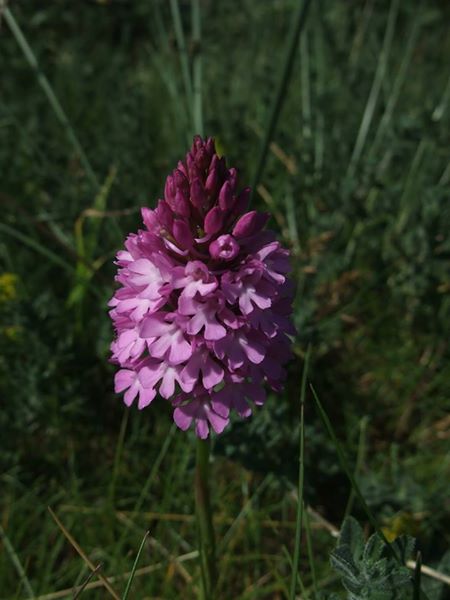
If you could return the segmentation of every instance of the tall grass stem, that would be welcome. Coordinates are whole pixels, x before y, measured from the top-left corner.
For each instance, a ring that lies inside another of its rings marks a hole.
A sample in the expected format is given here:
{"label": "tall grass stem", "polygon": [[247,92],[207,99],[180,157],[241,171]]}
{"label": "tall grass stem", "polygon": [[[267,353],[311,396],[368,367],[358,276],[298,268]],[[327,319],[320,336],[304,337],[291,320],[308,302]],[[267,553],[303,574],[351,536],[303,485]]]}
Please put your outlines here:
{"label": "tall grass stem", "polygon": [[194,129],[196,134],[203,136],[204,132],[203,121],[202,94],[202,50],[201,27],[201,19],[200,0],[192,0],[192,10],[191,14],[192,18],[193,57],[192,67],[193,79],[193,115]]}
{"label": "tall grass stem", "polygon": [[41,69],[34,53],[10,9],[6,5],[3,15],[6,22],[24,55],[24,56],[30,67],[35,73],[37,80],[54,112],[57,118],[65,130],[68,139],[79,157],[80,161],[87,176],[96,191],[100,186],[99,182],[96,176],[84,150],[80,143],[70,122],[49,81]]}
{"label": "tall grass stem", "polygon": [[305,24],[311,0],[303,0],[303,2],[299,2],[297,12],[292,25],[286,48],[285,56],[276,93],[273,102],[268,122],[253,178],[251,188],[255,190],[261,178],[265,165],[269,148],[281,111],[292,72],[295,56],[300,38],[301,33]]}
{"label": "tall grass stem", "polygon": [[5,551],[9,556],[16,570],[24,589],[25,589],[28,598],[31,599],[37,598],[36,597],[29,581],[24,568],[9,539],[5,531],[0,524],[0,541],[4,547]]}
{"label": "tall grass stem", "polygon": [[310,355],[310,347],[309,345],[305,358],[301,383],[300,404],[300,427],[299,452],[298,492],[296,522],[294,551],[292,563],[292,568],[289,599],[295,600],[296,588],[298,578],[298,574],[300,555],[300,546],[302,530],[304,505],[303,501],[304,483],[304,409],[306,390],[306,385]]}
{"label": "tall grass stem", "polygon": [[392,556],[400,563],[400,560],[396,553],[390,545],[363,496],[345,457],[344,452],[339,442],[329,419],[321,403],[313,386],[310,385],[318,414],[336,450],[341,467],[345,473],[355,494],[366,514],[372,526],[381,538],[385,544]]}
{"label": "tall grass stem", "polygon": [[122,599],[123,600],[127,600],[131,589],[131,586],[135,576],[137,567],[139,560],[144,548],[148,537],[151,532],[147,531],[144,536],[141,543],[137,554],[128,580],[126,586]]}
{"label": "tall grass stem", "polygon": [[348,192],[349,186],[354,175],[365,145],[370,127],[375,113],[375,110],[386,73],[388,63],[388,59],[391,49],[399,6],[399,0],[392,0],[386,26],[383,44],[379,56],[377,66],[369,94],[361,120],[359,129],[344,181],[345,191]]}
{"label": "tall grass stem", "polygon": [[[358,447],[355,467],[354,478],[358,477],[361,471],[364,462],[366,450],[366,440],[368,421],[368,417],[364,416],[360,421]],[[345,511],[344,513],[345,517],[351,514],[355,498],[355,492],[352,486],[349,496]]]}
{"label": "tall grass stem", "polygon": [[188,107],[191,112],[193,108],[193,102],[192,79],[190,70],[189,59],[184,32],[183,29],[178,0],[170,0],[171,11],[178,48],[182,74],[186,97]]}

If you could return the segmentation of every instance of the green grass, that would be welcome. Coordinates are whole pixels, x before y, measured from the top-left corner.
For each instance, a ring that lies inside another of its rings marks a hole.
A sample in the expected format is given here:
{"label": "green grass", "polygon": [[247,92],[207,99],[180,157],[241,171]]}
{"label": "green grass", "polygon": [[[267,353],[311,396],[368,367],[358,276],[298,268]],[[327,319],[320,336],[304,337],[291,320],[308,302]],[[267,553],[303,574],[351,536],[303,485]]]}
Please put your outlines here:
{"label": "green grass", "polygon": [[[73,596],[48,594],[77,587],[80,598],[106,598],[97,573],[107,576],[119,597],[137,598],[197,598],[200,584],[194,514],[193,480],[195,465],[194,438],[173,428],[166,404],[160,401],[144,412],[127,411],[112,391],[113,368],[107,361],[112,332],[105,305],[113,290],[113,257],[128,232],[140,227],[139,207],[154,204],[162,192],[165,177],[186,151],[195,129],[214,136],[230,164],[239,168],[242,185],[259,180],[252,207],[272,212],[272,225],[292,251],[297,292],[294,317],[298,332],[285,392],[273,396],[250,422],[236,423],[213,444],[212,492],[219,557],[218,598],[289,598],[293,564],[300,564],[298,592],[315,600],[343,590],[328,563],[334,535],[348,509],[363,523],[369,523],[358,492],[388,539],[404,532],[417,538],[423,564],[450,574],[449,549],[450,388],[448,332],[450,327],[449,158],[448,6],[440,1],[311,2],[291,65],[289,50],[296,47],[293,23],[301,10],[294,0],[263,2],[88,1],[75,8],[69,3],[11,3],[1,19],[2,94],[0,100],[0,401],[0,599]],[[302,429],[299,416],[301,377],[308,345],[312,347],[308,372],[358,490],[347,481],[335,447],[314,408],[314,400],[307,386]],[[303,533],[296,548],[299,431],[304,432]],[[49,514],[49,505],[98,571],[93,575]],[[445,592],[422,573],[421,584],[431,600],[443,600]]]}

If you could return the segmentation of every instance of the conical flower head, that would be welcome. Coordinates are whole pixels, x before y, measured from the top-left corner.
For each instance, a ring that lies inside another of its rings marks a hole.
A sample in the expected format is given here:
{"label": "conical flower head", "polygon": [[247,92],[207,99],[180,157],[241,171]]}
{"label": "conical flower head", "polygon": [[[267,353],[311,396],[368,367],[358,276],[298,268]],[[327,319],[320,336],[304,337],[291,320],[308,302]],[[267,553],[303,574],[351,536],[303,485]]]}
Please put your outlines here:
{"label": "conical flower head", "polygon": [[145,229],[129,235],[122,250],[117,255],[118,273],[116,279],[120,285],[110,303],[116,335],[111,347],[113,361],[121,367],[115,378],[116,392],[124,392],[124,401],[129,406],[137,399],[138,409],[148,406],[158,393],[174,405],[174,421],[183,431],[194,424],[196,433],[201,438],[208,437],[210,428],[220,434],[228,423],[231,409],[244,418],[251,414],[253,405],[262,405],[265,400],[264,384],[279,391],[285,376],[283,365],[290,359],[290,336],[294,333],[290,318],[293,287],[287,277],[289,270],[289,253],[277,242],[274,233],[264,230],[269,214],[247,211],[250,189],[238,190],[236,169],[226,167],[225,160],[217,155],[213,140],[195,137],[191,150],[166,181],[163,199],[159,200],[155,209],[142,208]]}

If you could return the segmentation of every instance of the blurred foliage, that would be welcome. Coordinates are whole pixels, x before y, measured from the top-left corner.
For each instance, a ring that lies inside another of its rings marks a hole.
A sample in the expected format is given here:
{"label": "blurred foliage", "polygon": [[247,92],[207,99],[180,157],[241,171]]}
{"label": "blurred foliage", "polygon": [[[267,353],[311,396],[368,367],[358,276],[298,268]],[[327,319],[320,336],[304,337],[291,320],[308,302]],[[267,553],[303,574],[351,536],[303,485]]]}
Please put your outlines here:
{"label": "blurred foliage", "polygon": [[[285,539],[276,525],[263,535],[257,519],[289,517],[288,491],[297,475],[299,375],[308,342],[314,347],[310,376],[351,459],[361,456],[356,476],[367,500],[391,535],[404,533],[416,536],[426,563],[437,565],[449,544],[450,401],[449,344],[450,315],[449,96],[448,62],[450,5],[438,0],[360,0],[350,3],[316,1],[312,5],[265,172],[252,203],[273,213],[272,225],[293,253],[293,268],[298,290],[294,316],[298,332],[286,392],[270,396],[267,405],[247,423],[236,422],[217,442],[218,513],[234,517],[263,481],[270,482],[253,506],[256,513],[246,525],[248,538],[236,542],[235,551],[271,554],[264,564],[256,560],[243,583],[229,555],[224,597],[234,597],[265,574],[288,568],[275,557],[274,540]],[[140,227],[139,207],[153,206],[163,189],[164,179],[189,146],[193,133],[169,2],[136,0],[35,3],[18,0],[9,5],[81,143],[100,184],[94,187],[7,25],[1,20],[0,183],[0,424],[1,520],[18,554],[28,558],[27,572],[38,593],[70,585],[84,576],[49,522],[40,530],[46,504],[98,504],[99,512],[83,519],[67,513],[78,537],[112,571],[129,569],[148,521],[142,518],[139,531],[127,525],[123,544],[114,552],[113,543],[124,524],[111,517],[110,480],[119,509],[132,511],[141,493],[145,506],[172,513],[192,513],[189,482],[193,472],[185,435],[176,436],[164,468],[146,491],[144,482],[169,433],[171,417],[162,400],[145,414],[131,410],[123,448],[117,442],[124,410],[112,391],[113,368],[107,363],[111,329],[105,305],[113,290],[113,257],[127,233]],[[281,66],[294,0],[202,1],[203,97],[205,128],[240,174],[243,186],[252,177]],[[306,413],[306,499],[331,521],[340,523],[350,492],[324,432],[307,402]],[[173,554],[192,550],[193,528],[165,523],[156,529]],[[177,569],[156,577],[151,590],[168,598],[188,583]],[[14,594],[18,580],[4,554],[0,558],[0,588]],[[190,59],[195,51],[191,43],[190,2],[178,2]],[[366,416],[369,424],[364,436],[360,424]],[[245,464],[244,475],[230,459]],[[42,553],[51,538],[56,547]],[[322,551],[330,543],[315,541]],[[268,585],[266,598],[277,593]]]}

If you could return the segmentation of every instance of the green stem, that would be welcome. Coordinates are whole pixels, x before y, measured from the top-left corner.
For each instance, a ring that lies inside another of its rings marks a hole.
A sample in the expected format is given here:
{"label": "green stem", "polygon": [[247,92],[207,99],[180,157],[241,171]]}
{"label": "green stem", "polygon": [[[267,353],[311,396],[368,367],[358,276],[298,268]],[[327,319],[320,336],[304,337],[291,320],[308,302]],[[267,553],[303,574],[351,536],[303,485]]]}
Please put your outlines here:
{"label": "green stem", "polygon": [[210,441],[198,439],[197,444],[195,487],[196,511],[200,559],[200,563],[202,578],[203,600],[213,600],[214,596],[214,591],[217,579],[215,555],[215,541],[210,500],[209,479],[209,469]]}

